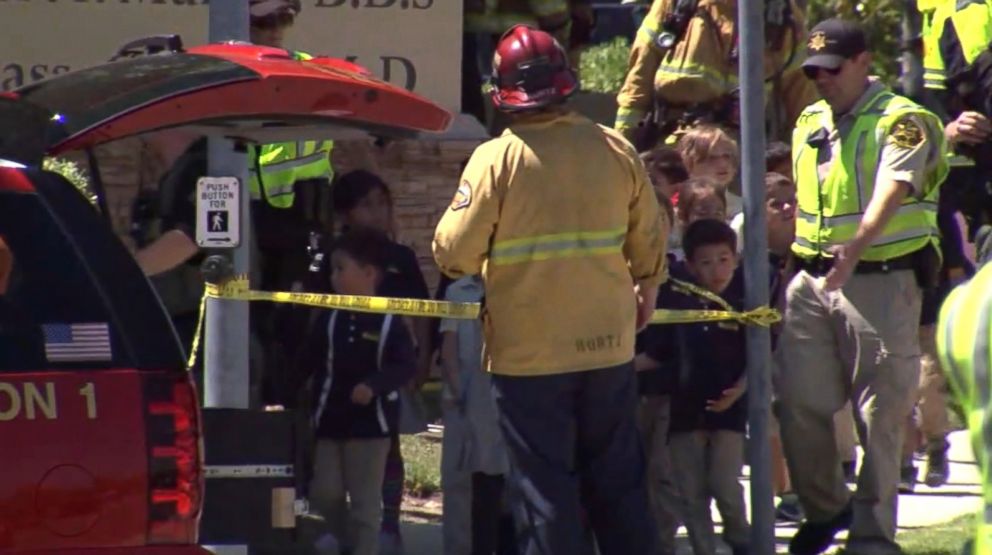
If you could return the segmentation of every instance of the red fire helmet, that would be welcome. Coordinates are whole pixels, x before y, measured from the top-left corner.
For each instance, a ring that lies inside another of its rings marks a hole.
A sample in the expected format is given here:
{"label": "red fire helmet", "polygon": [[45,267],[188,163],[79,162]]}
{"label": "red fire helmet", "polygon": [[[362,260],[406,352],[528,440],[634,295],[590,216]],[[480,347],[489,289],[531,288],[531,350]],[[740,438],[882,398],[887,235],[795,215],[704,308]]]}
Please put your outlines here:
{"label": "red fire helmet", "polygon": [[493,60],[491,91],[493,102],[499,110],[510,112],[533,110],[563,101],[578,89],[577,76],[570,66],[566,52],[550,34],[525,25],[515,25],[504,34],[497,45]]}

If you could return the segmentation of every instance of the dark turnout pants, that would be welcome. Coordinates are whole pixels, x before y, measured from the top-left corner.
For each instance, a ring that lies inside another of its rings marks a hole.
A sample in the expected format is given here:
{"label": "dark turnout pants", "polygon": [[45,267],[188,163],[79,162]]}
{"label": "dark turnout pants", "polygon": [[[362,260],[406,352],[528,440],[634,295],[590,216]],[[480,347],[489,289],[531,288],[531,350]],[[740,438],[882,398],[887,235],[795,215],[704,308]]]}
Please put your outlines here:
{"label": "dark turnout pants", "polygon": [[636,425],[636,382],[632,362],[614,367],[588,371],[533,377],[492,376],[494,396],[499,410],[500,423],[510,455],[511,469],[508,481],[520,545],[520,555],[584,555],[593,552],[584,524],[586,516],[602,555],[653,554],[656,550],[657,534],[647,494],[644,458]]}

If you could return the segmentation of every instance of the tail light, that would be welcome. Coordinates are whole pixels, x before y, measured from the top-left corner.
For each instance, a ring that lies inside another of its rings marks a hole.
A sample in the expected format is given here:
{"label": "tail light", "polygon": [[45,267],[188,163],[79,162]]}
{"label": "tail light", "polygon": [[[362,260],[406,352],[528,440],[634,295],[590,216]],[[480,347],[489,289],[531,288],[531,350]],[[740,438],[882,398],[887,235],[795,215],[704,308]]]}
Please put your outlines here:
{"label": "tail light", "polygon": [[196,392],[188,374],[150,376],[146,381],[146,423],[149,454],[149,498],[148,543],[153,544],[196,544],[203,490],[201,435]]}

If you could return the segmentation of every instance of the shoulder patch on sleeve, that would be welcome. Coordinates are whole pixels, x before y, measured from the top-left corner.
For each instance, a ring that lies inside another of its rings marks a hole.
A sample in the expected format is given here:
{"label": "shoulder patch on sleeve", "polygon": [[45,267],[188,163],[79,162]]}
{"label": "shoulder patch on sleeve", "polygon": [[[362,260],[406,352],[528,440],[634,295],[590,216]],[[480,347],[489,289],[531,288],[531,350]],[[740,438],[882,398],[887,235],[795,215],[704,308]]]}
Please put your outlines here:
{"label": "shoulder patch on sleeve", "polygon": [[470,206],[472,199],[472,188],[467,180],[463,180],[459,186],[454,197],[450,207],[453,212]]}
{"label": "shoulder patch on sleeve", "polygon": [[914,148],[918,146],[926,140],[925,133],[918,123],[910,118],[906,118],[899,121],[892,127],[888,139],[890,143],[903,148]]}

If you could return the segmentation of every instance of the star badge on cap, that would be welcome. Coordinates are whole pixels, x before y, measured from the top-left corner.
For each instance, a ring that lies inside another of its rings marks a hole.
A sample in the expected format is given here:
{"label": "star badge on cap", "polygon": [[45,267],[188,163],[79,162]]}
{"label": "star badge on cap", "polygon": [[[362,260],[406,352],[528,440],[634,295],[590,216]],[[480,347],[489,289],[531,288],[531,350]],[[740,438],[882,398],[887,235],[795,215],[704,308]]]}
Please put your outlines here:
{"label": "star badge on cap", "polygon": [[826,34],[822,32],[814,32],[810,37],[808,44],[808,48],[813,51],[819,51],[827,47],[827,41]]}

